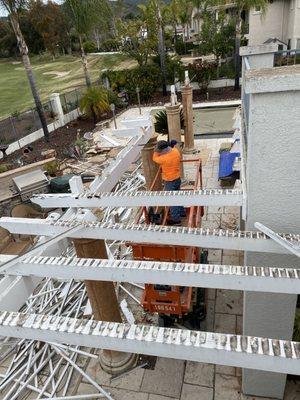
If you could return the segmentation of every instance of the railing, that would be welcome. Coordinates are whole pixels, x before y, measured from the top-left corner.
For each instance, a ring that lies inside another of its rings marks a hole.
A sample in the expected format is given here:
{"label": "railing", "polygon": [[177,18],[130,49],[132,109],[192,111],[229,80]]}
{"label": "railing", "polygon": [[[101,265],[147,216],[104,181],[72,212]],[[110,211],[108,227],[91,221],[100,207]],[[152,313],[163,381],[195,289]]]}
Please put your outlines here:
{"label": "railing", "polygon": [[[19,140],[28,135],[42,128],[41,123],[36,109],[33,108],[24,112],[16,112],[10,116],[0,121],[0,145],[8,145]],[[49,124],[53,122],[55,118],[55,114],[53,110],[51,101],[47,101],[49,102],[43,104],[43,108],[44,107],[47,124]]]}
{"label": "railing", "polygon": [[291,49],[289,50],[284,50],[276,51],[274,54],[274,67],[300,64],[300,49]]}

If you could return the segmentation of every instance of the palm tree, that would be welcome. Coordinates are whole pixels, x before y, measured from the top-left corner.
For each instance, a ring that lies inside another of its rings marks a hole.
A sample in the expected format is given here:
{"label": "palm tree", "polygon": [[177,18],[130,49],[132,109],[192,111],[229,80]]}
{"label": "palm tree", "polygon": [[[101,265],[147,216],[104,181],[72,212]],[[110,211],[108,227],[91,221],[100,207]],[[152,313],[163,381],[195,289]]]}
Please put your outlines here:
{"label": "palm tree", "polygon": [[0,0],[0,6],[8,13],[10,22],[17,40],[19,52],[20,52],[28,79],[38,114],[40,119],[45,139],[48,143],[49,139],[49,133],[46,119],[45,114],[38,91],[32,69],[30,59],[28,53],[28,48],[20,27],[19,21],[19,17],[18,13],[22,7],[26,6],[27,2],[26,0]]}
{"label": "palm tree", "polygon": [[88,69],[88,62],[86,54],[84,50],[83,44],[83,40],[85,36],[89,34],[96,25],[98,21],[101,16],[109,11],[109,7],[106,0],[65,0],[64,7],[66,13],[70,19],[75,30],[79,40],[83,67],[87,87],[91,87],[91,82],[90,75]]}
{"label": "palm tree", "polygon": [[179,22],[179,16],[178,18],[179,10],[179,4],[178,0],[171,0],[171,2],[166,7],[166,11],[167,17],[174,30],[174,36],[175,48],[176,50],[176,45],[178,40],[177,31],[177,26]]}
{"label": "palm tree", "polygon": [[141,4],[138,6],[141,12],[141,18],[145,23],[148,31],[147,34],[150,34],[151,29],[156,31],[158,42],[158,52],[160,59],[160,64],[162,76],[162,83],[163,95],[166,96],[167,94],[167,88],[166,84],[167,82],[166,59],[166,51],[165,46],[164,31],[163,26],[164,26],[161,9],[162,7],[160,0],[150,0],[147,5]]}
{"label": "palm tree", "polygon": [[85,113],[93,118],[95,125],[97,120],[102,114],[110,109],[109,104],[108,91],[102,86],[96,86],[94,87],[89,87],[83,95],[80,101],[80,107],[81,111],[85,112]]}
{"label": "palm tree", "polygon": [[[268,4],[268,0],[237,0],[234,2],[235,6],[235,84],[234,89],[239,91],[240,84],[239,86],[240,70],[240,55],[239,55],[241,39],[242,21],[242,11],[248,11],[253,8],[260,8],[263,16],[267,10]],[[217,0],[215,4],[222,5],[226,5],[227,1],[225,0]]]}
{"label": "palm tree", "polygon": [[178,18],[180,23],[183,27],[184,33],[183,32],[184,37],[185,51],[186,53],[186,39],[190,37],[189,31],[191,20],[193,9],[193,5],[190,0],[179,0],[179,5]]}

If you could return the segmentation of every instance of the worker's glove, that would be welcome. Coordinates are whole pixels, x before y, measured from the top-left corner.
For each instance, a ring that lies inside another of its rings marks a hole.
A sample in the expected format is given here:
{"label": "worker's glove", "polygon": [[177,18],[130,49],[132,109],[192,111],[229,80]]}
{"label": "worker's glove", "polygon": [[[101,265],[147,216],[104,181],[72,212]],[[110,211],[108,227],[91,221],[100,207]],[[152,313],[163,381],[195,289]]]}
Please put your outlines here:
{"label": "worker's glove", "polygon": [[177,142],[176,140],[171,140],[169,143],[170,147],[174,148],[176,146]]}

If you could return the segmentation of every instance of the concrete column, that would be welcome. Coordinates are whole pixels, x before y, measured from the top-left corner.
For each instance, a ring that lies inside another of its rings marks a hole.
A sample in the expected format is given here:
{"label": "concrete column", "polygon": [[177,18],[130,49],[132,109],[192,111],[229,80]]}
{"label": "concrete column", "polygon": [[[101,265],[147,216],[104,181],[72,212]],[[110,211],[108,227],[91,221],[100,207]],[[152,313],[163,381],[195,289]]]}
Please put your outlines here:
{"label": "concrete column", "polygon": [[194,144],[194,140],[193,107],[193,89],[190,84],[187,86],[182,86],[182,99],[184,119],[185,120],[184,127],[184,136],[185,140],[183,152],[188,154],[189,153],[193,153],[195,150]]}
{"label": "concrete column", "polygon": [[168,104],[165,105],[166,109],[168,125],[169,138],[170,142],[172,140],[176,140],[178,143],[178,147],[180,151],[180,147],[179,145],[181,141],[181,133],[180,112],[180,103],[174,105]]}
{"label": "concrete column", "polygon": [[[122,319],[116,294],[113,282],[97,281],[84,281],[94,317],[96,320],[116,322],[122,322]],[[135,364],[137,358],[137,354],[126,353],[108,350],[102,350],[99,361],[102,368],[107,372],[113,374],[119,374],[124,372]],[[73,241],[77,256],[81,258],[95,258],[104,259],[108,258],[105,241],[96,239],[74,239]],[[91,213],[87,213],[89,218]]]}
{"label": "concrete column", "polygon": [[[142,159],[143,171],[146,182],[146,186],[148,190],[149,190],[156,176],[157,172],[160,166],[153,161],[153,155],[157,142],[157,135],[155,132],[154,135],[150,138],[149,142],[145,145],[141,153]],[[158,191],[162,190],[162,183],[161,174],[160,174],[153,188],[154,191]]]}
{"label": "concrete column", "polygon": [[54,93],[50,95],[50,100],[52,104],[53,110],[55,112],[57,116],[61,126],[63,126],[65,125],[64,114],[60,99],[59,93]]}
{"label": "concrete column", "polygon": [[[179,103],[172,105],[170,103],[165,105],[166,109],[168,125],[169,138],[170,142],[171,140],[175,140],[179,143],[176,146],[182,155],[182,150],[180,146],[181,142],[181,129],[180,116],[180,112],[181,108]],[[181,178],[183,178],[183,166],[181,163]]]}
{"label": "concrete column", "polygon": [[[291,67],[271,68],[249,71],[245,75],[245,91],[250,97],[246,175],[247,175],[247,209],[246,230],[255,230],[254,224],[257,220],[277,232],[299,233],[300,217],[297,201],[300,197],[299,174],[299,158],[300,138],[299,134],[300,118],[300,66]],[[244,292],[244,313],[243,330],[245,335],[291,340],[293,332],[297,295]],[[287,375],[243,369],[243,392],[248,395],[276,398],[283,399]],[[296,256],[245,252],[245,265],[300,267],[299,260]]]}

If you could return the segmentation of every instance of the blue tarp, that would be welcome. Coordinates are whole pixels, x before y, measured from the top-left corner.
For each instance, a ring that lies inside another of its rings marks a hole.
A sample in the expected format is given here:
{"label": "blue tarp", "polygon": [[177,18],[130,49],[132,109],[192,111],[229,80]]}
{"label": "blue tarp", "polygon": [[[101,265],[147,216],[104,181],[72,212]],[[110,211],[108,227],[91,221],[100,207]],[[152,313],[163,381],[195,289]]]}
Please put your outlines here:
{"label": "blue tarp", "polygon": [[229,177],[234,173],[233,169],[233,165],[235,160],[235,158],[241,156],[239,155],[241,154],[236,152],[232,153],[229,151],[223,151],[220,153],[219,166],[219,179]]}

